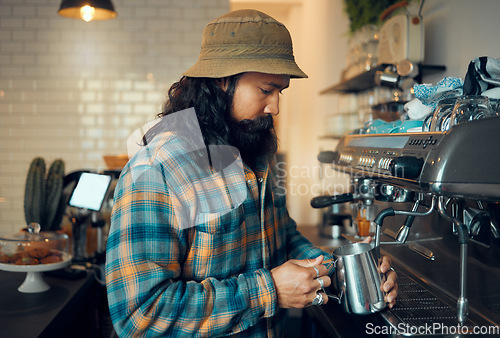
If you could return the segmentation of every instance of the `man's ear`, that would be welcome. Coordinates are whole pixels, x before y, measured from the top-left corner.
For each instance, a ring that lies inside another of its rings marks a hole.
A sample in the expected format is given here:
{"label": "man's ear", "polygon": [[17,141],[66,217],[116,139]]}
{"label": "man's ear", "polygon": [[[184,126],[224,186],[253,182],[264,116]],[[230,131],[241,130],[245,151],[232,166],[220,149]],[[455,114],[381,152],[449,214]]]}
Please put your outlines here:
{"label": "man's ear", "polygon": [[228,78],[226,77],[222,78],[220,78],[216,79],[216,84],[225,92],[227,90],[228,84]]}

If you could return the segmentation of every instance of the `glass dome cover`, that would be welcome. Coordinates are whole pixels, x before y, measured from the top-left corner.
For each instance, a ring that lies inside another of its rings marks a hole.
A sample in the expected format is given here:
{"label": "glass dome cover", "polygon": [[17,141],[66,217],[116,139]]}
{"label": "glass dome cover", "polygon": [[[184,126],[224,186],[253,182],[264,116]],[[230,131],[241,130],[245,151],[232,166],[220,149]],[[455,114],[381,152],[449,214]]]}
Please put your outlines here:
{"label": "glass dome cover", "polygon": [[0,264],[27,265],[51,264],[61,262],[68,259],[69,243],[69,236],[63,233],[47,231],[40,232],[38,227],[34,226],[29,226],[27,231],[23,231],[16,233],[4,235],[0,236]]}

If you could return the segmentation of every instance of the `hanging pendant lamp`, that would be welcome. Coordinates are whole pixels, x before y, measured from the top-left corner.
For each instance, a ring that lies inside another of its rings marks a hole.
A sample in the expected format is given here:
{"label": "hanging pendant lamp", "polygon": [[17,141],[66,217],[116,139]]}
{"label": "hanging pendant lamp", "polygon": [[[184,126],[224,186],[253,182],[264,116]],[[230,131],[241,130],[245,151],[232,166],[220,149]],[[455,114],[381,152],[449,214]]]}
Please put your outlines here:
{"label": "hanging pendant lamp", "polygon": [[103,20],[116,18],[117,14],[111,1],[112,0],[63,0],[58,11],[58,14],[65,17],[79,19],[83,20],[87,22],[95,20]]}

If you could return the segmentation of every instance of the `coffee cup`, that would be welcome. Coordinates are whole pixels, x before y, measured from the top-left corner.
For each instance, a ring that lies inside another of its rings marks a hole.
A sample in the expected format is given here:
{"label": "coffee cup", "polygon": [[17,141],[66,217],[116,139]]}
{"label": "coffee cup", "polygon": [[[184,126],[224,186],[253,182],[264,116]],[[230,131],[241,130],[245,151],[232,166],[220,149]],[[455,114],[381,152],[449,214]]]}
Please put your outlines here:
{"label": "coffee cup", "polygon": [[371,121],[367,126],[367,133],[369,134],[373,134],[388,133],[393,129],[397,127],[401,124],[401,121],[399,120],[388,122],[385,121],[380,119],[378,119]]}
{"label": "coffee cup", "polygon": [[387,123],[383,120],[379,119],[375,119],[375,120],[370,121],[365,124],[366,132],[366,133],[370,134],[374,134],[381,133],[377,130]]}
{"label": "coffee cup", "polygon": [[397,126],[390,131],[390,133],[396,133],[417,132],[421,132],[422,130],[423,121],[419,120],[406,120],[408,121],[404,121],[398,126]]}

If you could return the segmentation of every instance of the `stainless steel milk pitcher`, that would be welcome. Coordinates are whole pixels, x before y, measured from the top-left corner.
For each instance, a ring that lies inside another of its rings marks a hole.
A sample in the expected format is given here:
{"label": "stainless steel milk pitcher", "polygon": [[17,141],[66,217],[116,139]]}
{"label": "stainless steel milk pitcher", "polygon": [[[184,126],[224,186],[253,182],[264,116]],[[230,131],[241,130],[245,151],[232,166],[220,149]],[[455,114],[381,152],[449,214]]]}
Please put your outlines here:
{"label": "stainless steel milk pitcher", "polygon": [[343,307],[346,312],[350,313],[363,315],[380,311],[385,308],[387,304],[384,299],[386,293],[381,290],[381,286],[385,282],[386,278],[384,273],[380,273],[378,269],[380,260],[377,248],[367,243],[353,243],[336,249],[332,252],[336,260],[336,280],[338,296],[337,297],[329,295],[329,297],[337,300]]}

